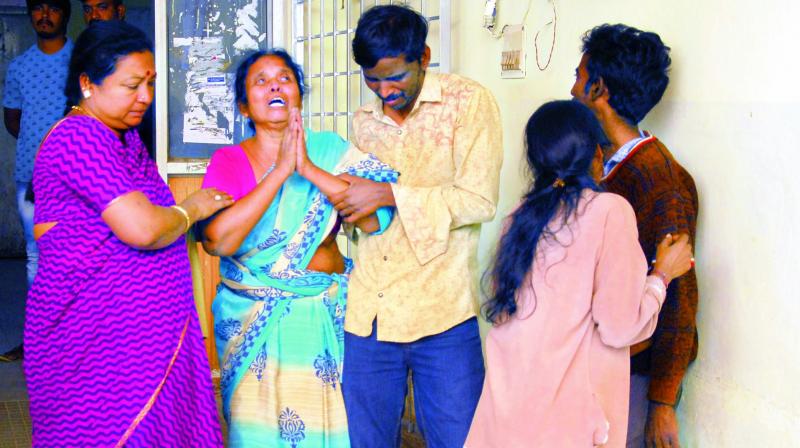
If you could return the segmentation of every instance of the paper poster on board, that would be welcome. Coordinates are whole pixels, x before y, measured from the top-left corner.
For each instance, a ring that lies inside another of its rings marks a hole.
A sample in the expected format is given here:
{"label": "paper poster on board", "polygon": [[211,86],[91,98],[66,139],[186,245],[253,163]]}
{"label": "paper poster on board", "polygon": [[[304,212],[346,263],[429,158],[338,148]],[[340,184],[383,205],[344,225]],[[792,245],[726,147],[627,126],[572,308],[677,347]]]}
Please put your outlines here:
{"label": "paper poster on board", "polygon": [[204,0],[167,0],[169,44],[168,62],[169,128],[169,159],[207,158],[219,147],[237,143],[251,135],[246,120],[239,114],[234,97],[234,81],[236,68],[243,58],[253,50],[266,48],[268,44],[267,30],[268,2],[257,0],[222,0],[211,2]]}
{"label": "paper poster on board", "polygon": [[225,145],[233,144],[234,110],[234,98],[231,79],[224,71],[226,58],[221,37],[194,38],[178,39],[173,40],[174,46],[188,46],[188,56],[189,68],[186,72],[185,108],[183,115],[183,143],[205,143]]}

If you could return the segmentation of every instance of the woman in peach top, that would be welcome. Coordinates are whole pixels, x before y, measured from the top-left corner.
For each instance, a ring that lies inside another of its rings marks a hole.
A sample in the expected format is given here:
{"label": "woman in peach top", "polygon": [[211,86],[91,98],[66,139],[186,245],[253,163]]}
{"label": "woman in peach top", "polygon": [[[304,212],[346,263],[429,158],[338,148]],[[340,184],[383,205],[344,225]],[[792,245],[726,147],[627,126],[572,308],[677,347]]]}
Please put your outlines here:
{"label": "woman in peach top", "polygon": [[487,374],[466,447],[588,447],[601,445],[623,447],[626,439],[629,384],[629,346],[652,335],[669,281],[690,269],[691,249],[686,236],[667,237],[658,248],[653,270],[647,275],[648,266],[638,242],[635,212],[621,196],[601,192],[591,174],[593,161],[606,137],[590,110],[574,101],[555,101],[544,105],[531,116],[526,128],[527,159],[536,181],[507,221],[489,277],[492,288],[483,312],[493,325],[486,340]]}

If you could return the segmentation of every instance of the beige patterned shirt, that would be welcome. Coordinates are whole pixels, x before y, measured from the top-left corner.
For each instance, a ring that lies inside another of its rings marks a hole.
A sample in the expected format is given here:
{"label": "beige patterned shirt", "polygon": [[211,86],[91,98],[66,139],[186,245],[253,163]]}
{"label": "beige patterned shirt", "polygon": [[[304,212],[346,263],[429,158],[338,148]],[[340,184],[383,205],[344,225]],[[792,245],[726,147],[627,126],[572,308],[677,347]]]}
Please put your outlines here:
{"label": "beige patterned shirt", "polygon": [[362,151],[371,153],[400,172],[399,182],[391,187],[398,207],[390,227],[382,235],[361,235],[357,241],[356,266],[350,280],[345,326],[347,331],[360,336],[370,336],[373,321],[377,316],[377,338],[384,341],[407,342],[443,332],[475,315],[478,293],[478,277],[477,248],[481,224],[494,218],[498,198],[499,176],[503,156],[502,131],[498,107],[491,93],[476,82],[451,74],[436,74],[428,72],[424,80],[423,87],[412,111],[400,126],[384,114],[381,101],[365,105],[356,112],[353,122],[353,143]]}

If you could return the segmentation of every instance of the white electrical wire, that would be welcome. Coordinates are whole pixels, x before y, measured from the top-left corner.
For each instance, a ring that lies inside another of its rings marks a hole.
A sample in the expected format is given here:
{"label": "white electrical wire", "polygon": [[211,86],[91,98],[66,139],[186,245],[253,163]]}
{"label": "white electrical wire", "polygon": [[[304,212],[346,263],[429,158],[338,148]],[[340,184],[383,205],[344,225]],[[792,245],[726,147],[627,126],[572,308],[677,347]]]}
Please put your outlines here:
{"label": "white electrical wire", "polygon": [[[484,27],[489,31],[492,38],[498,39],[503,36],[504,32],[508,25],[504,25],[496,31],[494,26],[490,27]],[[533,0],[529,0],[526,10],[520,23],[524,24],[527,18],[529,12],[532,6]],[[495,19],[496,21],[496,14]]]}

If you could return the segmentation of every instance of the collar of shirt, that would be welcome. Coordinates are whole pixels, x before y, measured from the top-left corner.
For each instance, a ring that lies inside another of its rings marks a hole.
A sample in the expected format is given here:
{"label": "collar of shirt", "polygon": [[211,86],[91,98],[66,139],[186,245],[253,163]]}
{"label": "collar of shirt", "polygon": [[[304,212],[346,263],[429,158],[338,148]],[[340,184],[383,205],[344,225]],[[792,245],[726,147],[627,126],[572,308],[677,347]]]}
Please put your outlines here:
{"label": "collar of shirt", "polygon": [[32,47],[39,53],[41,57],[50,58],[55,58],[60,56],[66,54],[67,57],[71,56],[73,44],[69,37],[65,37],[65,42],[61,49],[60,49],[54,53],[49,54],[45,53],[39,48],[37,44],[34,44]]}
{"label": "collar of shirt", "polygon": [[[441,85],[438,74],[428,71],[426,73],[422,88],[409,116],[413,115],[423,102],[441,102],[442,98]],[[364,105],[363,110],[371,112],[374,119],[385,122],[389,122],[396,125],[394,121],[385,117],[383,110],[383,103],[380,98],[376,98],[373,102]]]}
{"label": "collar of shirt", "polygon": [[646,131],[640,131],[640,137],[635,138],[630,140],[621,146],[604,164],[603,176],[607,176],[612,171],[614,167],[624,160],[636,146],[639,143],[651,135]]}

